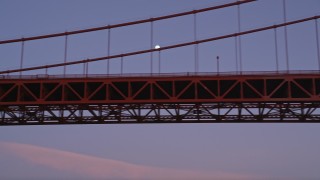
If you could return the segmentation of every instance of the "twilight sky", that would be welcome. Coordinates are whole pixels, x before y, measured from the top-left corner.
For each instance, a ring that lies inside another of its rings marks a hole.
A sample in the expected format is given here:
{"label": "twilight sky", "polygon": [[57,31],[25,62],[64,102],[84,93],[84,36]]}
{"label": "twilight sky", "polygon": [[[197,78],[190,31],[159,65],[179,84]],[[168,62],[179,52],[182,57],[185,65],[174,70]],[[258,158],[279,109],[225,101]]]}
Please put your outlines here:
{"label": "twilight sky", "polygon": [[[161,179],[165,178],[178,179],[265,179],[320,179],[320,124],[157,124],[145,125],[76,125],[54,126],[26,126],[0,127],[0,179],[100,179]],[[192,0],[120,0],[59,0],[53,1],[31,0],[26,1],[16,0],[0,0],[0,40],[74,30],[147,18],[229,2],[231,0],[204,0],[200,1]],[[288,27],[288,34],[290,70],[317,70],[318,65],[316,46],[315,22],[311,21]],[[244,71],[275,71],[274,29],[241,37],[243,66]],[[262,0],[241,6],[241,31],[283,22],[282,0]],[[199,72],[216,72],[215,57],[220,56],[220,71],[235,71],[235,59],[234,38],[199,44]],[[197,38],[199,39],[237,32],[237,7],[231,7],[226,9],[197,14]],[[67,61],[98,57],[107,55],[108,43],[107,30],[91,33],[69,36]],[[150,23],[111,30],[111,54],[115,54],[150,48]],[[64,37],[27,42],[25,46],[24,67],[62,62],[64,54]],[[193,15],[154,23],[154,45],[158,44],[162,46],[193,40]],[[177,49],[161,52],[161,72],[194,72],[194,46],[189,46]],[[320,0],[287,0],[287,17],[288,21],[320,14]],[[0,45],[0,55],[1,59],[0,70],[19,68],[21,43]],[[124,58],[124,73],[150,73],[150,53]],[[280,70],[285,70],[284,28],[277,29],[279,64]],[[106,61],[90,64],[89,73],[106,73]],[[120,73],[120,59],[112,59],[111,64],[111,73]],[[82,65],[67,67],[67,74],[82,74]],[[154,61],[153,71],[158,72],[158,53],[153,53]],[[49,69],[49,74],[60,74],[63,68]],[[43,74],[44,70],[23,73],[26,74]],[[320,19],[317,24],[320,30]]]}

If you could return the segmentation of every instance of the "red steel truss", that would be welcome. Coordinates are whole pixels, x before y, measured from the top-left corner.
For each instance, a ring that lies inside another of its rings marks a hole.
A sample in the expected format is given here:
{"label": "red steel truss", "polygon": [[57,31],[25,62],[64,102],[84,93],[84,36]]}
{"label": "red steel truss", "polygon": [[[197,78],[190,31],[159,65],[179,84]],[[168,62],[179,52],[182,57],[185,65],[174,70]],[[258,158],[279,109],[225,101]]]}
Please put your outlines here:
{"label": "red steel truss", "polygon": [[199,74],[159,76],[113,77],[109,76],[101,77],[81,77],[83,78],[37,76],[10,78],[0,79],[0,124],[5,125],[28,124],[53,124],[88,123],[123,123],[168,122],[299,122],[320,122],[320,76],[319,72],[312,73],[277,74],[255,74],[227,75]]}

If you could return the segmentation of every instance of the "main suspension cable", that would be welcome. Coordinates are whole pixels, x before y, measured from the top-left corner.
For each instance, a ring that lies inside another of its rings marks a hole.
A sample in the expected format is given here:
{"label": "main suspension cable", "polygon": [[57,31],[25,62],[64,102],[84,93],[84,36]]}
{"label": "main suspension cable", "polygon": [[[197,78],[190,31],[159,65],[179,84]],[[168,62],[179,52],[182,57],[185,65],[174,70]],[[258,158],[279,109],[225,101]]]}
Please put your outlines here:
{"label": "main suspension cable", "polygon": [[44,35],[27,37],[25,38],[21,38],[5,40],[0,40],[0,44],[5,44],[17,42],[28,41],[43,39],[57,37],[78,34],[90,32],[103,30],[121,27],[133,25],[140,24],[157,21],[167,19],[183,16],[190,15],[196,13],[200,13],[213,10],[220,9],[233,6],[251,2],[255,1],[257,0],[237,0],[237,1],[220,5],[217,5],[209,7],[196,10],[188,11],[183,12],[151,18],[128,22],[111,25],[96,27],[85,29],[66,32],[56,33]]}

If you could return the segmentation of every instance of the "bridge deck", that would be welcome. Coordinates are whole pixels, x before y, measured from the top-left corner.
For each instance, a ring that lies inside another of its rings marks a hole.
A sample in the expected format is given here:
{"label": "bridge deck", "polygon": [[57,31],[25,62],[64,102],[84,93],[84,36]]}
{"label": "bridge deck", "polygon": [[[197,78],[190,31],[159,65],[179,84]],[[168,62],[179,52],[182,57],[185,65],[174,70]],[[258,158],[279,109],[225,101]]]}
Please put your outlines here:
{"label": "bridge deck", "polygon": [[189,123],[212,122],[320,122],[320,76],[319,72],[298,73],[290,73],[232,74],[184,74],[143,76],[139,75],[129,76],[108,76],[100,77],[91,75],[86,77],[66,77],[28,76],[4,78],[0,80],[0,125],[59,124],[128,123],[152,123],[157,122],[161,123],[184,122]]}
{"label": "bridge deck", "polygon": [[244,74],[240,75],[232,74],[224,75],[196,74],[184,74],[152,76],[140,76],[142,75],[120,77],[118,76],[92,76],[84,77],[78,76],[62,78],[58,76],[52,76],[48,77],[44,76],[23,76],[18,79],[10,78],[0,79],[0,105],[20,105],[24,104],[28,105],[51,104],[115,104],[122,103],[126,104],[145,103],[193,103],[200,102],[204,103],[221,102],[280,102],[284,101],[289,102],[320,102],[320,73],[314,73],[268,74]]}

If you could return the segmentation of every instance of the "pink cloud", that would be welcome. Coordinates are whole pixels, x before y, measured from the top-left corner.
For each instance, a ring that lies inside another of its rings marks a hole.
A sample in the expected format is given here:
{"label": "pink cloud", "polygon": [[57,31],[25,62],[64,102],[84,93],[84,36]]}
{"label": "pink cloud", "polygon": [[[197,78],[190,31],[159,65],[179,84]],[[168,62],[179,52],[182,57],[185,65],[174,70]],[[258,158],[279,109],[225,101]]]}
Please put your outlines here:
{"label": "pink cloud", "polygon": [[65,171],[71,173],[75,173],[79,175],[82,175],[93,178],[101,178],[105,179],[107,178],[114,179],[112,178],[131,179],[256,179],[252,176],[231,173],[215,172],[205,172],[182,170],[164,168],[143,166],[125,162],[101,158],[77,153],[42,147],[32,145],[15,143],[0,142],[0,149],[4,150],[29,162],[32,163],[45,166],[51,168]]}

